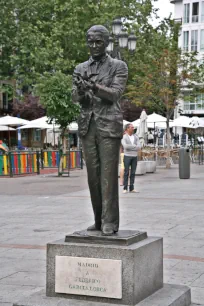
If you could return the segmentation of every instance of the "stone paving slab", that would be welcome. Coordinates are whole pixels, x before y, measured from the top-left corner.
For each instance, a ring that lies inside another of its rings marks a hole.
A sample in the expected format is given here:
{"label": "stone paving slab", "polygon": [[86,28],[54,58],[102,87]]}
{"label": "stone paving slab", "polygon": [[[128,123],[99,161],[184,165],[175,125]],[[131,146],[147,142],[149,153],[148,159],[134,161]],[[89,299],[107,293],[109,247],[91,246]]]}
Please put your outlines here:
{"label": "stone paving slab", "polygon": [[8,276],[1,279],[0,282],[0,286],[6,284],[4,285],[9,285],[24,286],[26,283],[26,286],[43,287],[46,285],[46,281],[45,283],[46,277],[46,273],[38,272],[40,271],[35,272],[25,271],[27,272],[20,271]]}
{"label": "stone paving slab", "polygon": [[192,300],[193,302],[199,304],[203,304],[204,300],[204,288],[196,287],[191,286],[191,290]]}
{"label": "stone paving slab", "polygon": [[[146,299],[134,306],[190,306],[190,289],[184,286],[172,285],[164,285],[164,287]],[[45,296],[45,291],[43,290],[35,294],[18,302],[14,303],[14,306],[73,306],[114,306],[112,305],[119,306],[126,306],[119,304],[115,304],[85,301],[81,300],[58,298],[53,297],[51,298]]]}
{"label": "stone paving slab", "polygon": [[0,303],[14,303],[14,301],[17,301],[25,297],[27,297],[31,295],[36,292],[38,292],[43,288],[39,286],[37,287],[24,285],[24,286],[11,285],[7,285],[1,284],[0,289]]}
{"label": "stone paving slab", "polygon": [[[58,178],[54,176],[46,176],[11,179],[0,179],[0,193],[1,197],[0,208],[0,303],[12,303],[17,297],[21,298],[23,294],[29,294],[44,283],[37,280],[34,274],[39,272],[44,278],[45,272],[45,243],[61,239],[67,234],[84,229],[94,221],[86,179],[86,174],[85,170],[79,171],[69,178]],[[120,187],[121,229],[129,229],[145,231],[151,236],[164,236],[164,277],[168,283],[188,283],[192,290],[192,301],[196,304],[204,304],[204,236],[203,232],[204,224],[204,207],[203,203],[204,195],[204,166],[192,165],[192,175],[190,180],[179,180],[177,167],[167,170],[163,168],[158,168],[156,173],[143,176],[136,177],[136,188],[141,192],[137,194],[123,194]],[[26,280],[33,281],[33,286],[27,286]]]}

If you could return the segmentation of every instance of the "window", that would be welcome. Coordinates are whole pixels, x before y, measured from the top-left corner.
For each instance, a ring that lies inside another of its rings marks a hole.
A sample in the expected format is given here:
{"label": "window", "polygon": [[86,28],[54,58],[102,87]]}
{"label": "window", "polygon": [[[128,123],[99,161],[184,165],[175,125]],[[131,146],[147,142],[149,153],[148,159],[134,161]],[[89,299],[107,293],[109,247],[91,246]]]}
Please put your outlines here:
{"label": "window", "polygon": [[201,6],[201,22],[204,22],[204,1],[202,1]]}
{"label": "window", "polygon": [[0,93],[0,109],[3,109],[3,96],[1,92]]}
{"label": "window", "polygon": [[8,110],[8,93],[7,92],[3,92],[2,96],[3,100],[3,108],[4,110]]}
{"label": "window", "polygon": [[28,130],[21,130],[21,138],[23,141],[27,141],[28,139]]}
{"label": "window", "polygon": [[190,102],[188,101],[187,103],[185,100],[184,105],[184,110],[189,110],[190,108]]}
{"label": "window", "polygon": [[199,2],[194,2],[192,5],[192,23],[195,23],[199,21]]}
{"label": "window", "polygon": [[198,95],[195,102],[196,104],[196,110],[204,110],[204,93],[202,93]]}
{"label": "window", "polygon": [[[1,91],[3,92],[0,92],[0,109],[7,110],[8,110],[9,101],[8,100],[8,92],[7,94],[6,90]],[[2,84],[2,88],[4,89],[4,88],[6,89],[6,85],[4,84]]]}
{"label": "window", "polygon": [[183,34],[183,51],[188,51],[189,49],[189,31],[184,31]]}
{"label": "window", "polygon": [[197,51],[198,41],[198,30],[192,30],[191,33],[191,51]]}
{"label": "window", "polygon": [[189,23],[190,17],[190,4],[184,4],[184,23]]}
{"label": "window", "polygon": [[204,29],[202,29],[200,33],[200,51],[203,52],[204,52]]}
{"label": "window", "polygon": [[34,129],[33,134],[33,140],[37,142],[40,142],[41,140],[41,130],[37,129]]}
{"label": "window", "polygon": [[200,94],[198,94],[198,95],[194,100],[190,101],[185,101],[184,104],[184,110],[199,111],[204,111],[204,94],[202,93]]}

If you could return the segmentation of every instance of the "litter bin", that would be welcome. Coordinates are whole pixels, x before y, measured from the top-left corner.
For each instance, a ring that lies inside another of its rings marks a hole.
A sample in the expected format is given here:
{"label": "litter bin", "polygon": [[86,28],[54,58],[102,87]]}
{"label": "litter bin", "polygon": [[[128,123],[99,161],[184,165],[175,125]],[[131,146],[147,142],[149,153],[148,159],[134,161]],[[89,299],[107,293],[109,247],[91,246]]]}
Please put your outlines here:
{"label": "litter bin", "polygon": [[190,177],[190,153],[189,148],[180,148],[179,153],[179,178],[182,179],[189,179]]}

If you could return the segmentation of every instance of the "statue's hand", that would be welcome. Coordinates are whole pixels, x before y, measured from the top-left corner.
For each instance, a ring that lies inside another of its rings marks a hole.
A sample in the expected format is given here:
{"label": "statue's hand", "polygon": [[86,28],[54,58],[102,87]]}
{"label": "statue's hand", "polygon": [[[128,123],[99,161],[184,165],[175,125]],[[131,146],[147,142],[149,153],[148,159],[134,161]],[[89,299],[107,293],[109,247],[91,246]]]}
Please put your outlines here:
{"label": "statue's hand", "polygon": [[94,93],[96,91],[97,87],[96,88],[96,83],[94,81],[88,80],[90,81],[84,81],[86,85],[87,89],[91,89]]}
{"label": "statue's hand", "polygon": [[93,91],[91,90],[89,90],[85,92],[85,97],[88,101],[92,101],[93,97]]}
{"label": "statue's hand", "polygon": [[87,87],[85,83],[87,81],[84,81],[81,77],[77,77],[75,81],[75,83],[77,87],[79,94],[84,94],[87,89]]}

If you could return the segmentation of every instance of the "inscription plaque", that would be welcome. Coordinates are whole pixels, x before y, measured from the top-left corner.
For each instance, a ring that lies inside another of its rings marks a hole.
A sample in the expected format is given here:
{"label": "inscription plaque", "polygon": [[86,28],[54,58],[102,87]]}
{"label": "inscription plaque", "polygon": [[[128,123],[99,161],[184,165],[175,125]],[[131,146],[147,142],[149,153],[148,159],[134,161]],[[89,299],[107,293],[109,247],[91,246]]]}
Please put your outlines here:
{"label": "inscription plaque", "polygon": [[75,257],[65,256],[55,256],[55,293],[61,293],[92,296],[100,297],[104,297],[118,299],[122,299],[122,264],[121,260],[100,259],[94,258]]}

